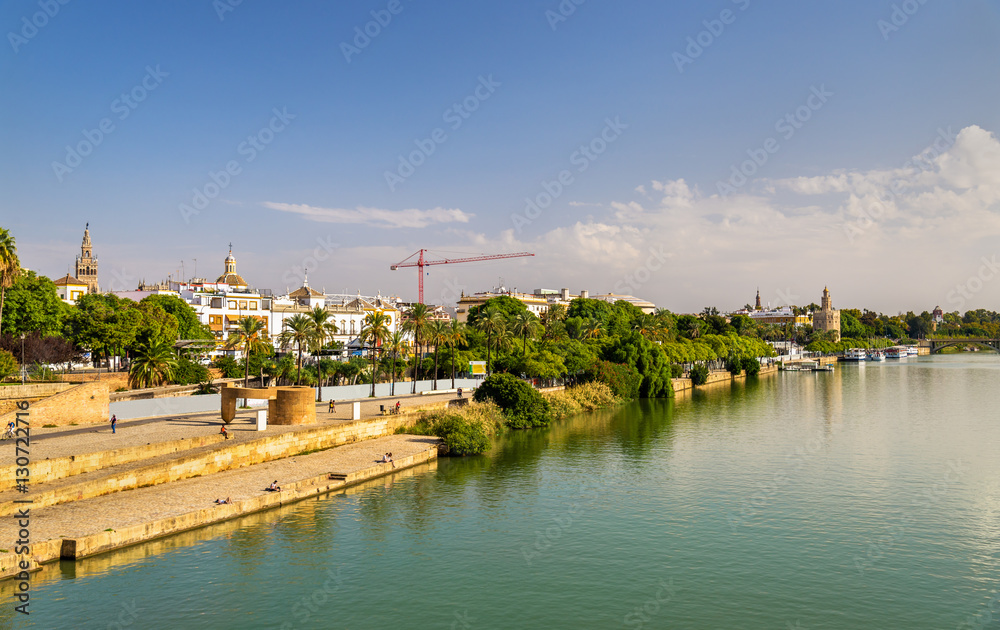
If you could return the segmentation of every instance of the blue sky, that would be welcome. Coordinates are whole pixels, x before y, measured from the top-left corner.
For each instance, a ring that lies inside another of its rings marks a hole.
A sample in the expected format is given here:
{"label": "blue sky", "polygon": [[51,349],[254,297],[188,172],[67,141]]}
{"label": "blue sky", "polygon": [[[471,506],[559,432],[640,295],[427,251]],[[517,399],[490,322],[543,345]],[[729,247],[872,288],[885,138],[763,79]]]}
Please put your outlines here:
{"label": "blue sky", "polygon": [[[509,286],[633,293],[676,311],[742,307],[760,286],[765,302],[815,302],[828,284],[837,306],[898,310],[998,308],[1000,283],[979,269],[1000,251],[1000,147],[997,143],[1000,31],[998,3],[972,0],[814,3],[716,0],[709,2],[395,2],[243,2],[232,8],[227,0],[97,3],[11,0],[0,8],[6,46],[0,52],[0,217],[16,236],[23,264],[55,278],[64,274],[78,250],[84,223],[90,221],[104,287],[126,289],[142,278],[159,281],[183,266],[187,275],[218,276],[231,241],[241,272],[255,285],[280,291],[295,286],[304,266],[314,287],[416,297],[416,272],[387,269],[422,246],[439,252],[533,251],[534,258],[433,268],[427,279],[427,301],[452,301],[455,291],[489,289],[501,275]],[[212,175],[225,185],[196,215],[195,192],[215,193]],[[545,209],[525,215],[526,197],[543,201],[555,197]],[[97,145],[73,167],[66,146],[86,149]],[[940,141],[919,169],[909,159]],[[364,28],[376,36],[344,54]],[[420,163],[398,180],[400,157]],[[775,124],[790,113],[795,126]]]}

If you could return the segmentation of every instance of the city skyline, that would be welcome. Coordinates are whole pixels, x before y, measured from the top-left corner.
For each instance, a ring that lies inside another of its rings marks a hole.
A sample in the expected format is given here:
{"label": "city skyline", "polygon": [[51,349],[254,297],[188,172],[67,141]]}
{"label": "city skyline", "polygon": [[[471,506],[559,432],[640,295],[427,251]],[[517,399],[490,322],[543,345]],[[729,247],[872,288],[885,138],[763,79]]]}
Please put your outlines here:
{"label": "city skyline", "polygon": [[279,291],[298,286],[306,266],[313,287],[416,297],[416,271],[388,269],[420,248],[469,254],[532,251],[535,258],[434,268],[426,278],[428,303],[454,293],[488,290],[502,276],[511,288],[630,293],[677,312],[740,308],[760,285],[764,302],[809,304],[829,285],[837,308],[868,307],[891,315],[901,311],[994,309],[1000,295],[994,238],[1000,234],[1000,146],[997,129],[996,7],[972,0],[945,5],[851,1],[832,11],[788,2],[766,5],[744,0],[686,7],[563,2],[475,7],[446,2],[432,9],[400,0],[347,7],[307,3],[290,7],[182,1],[165,6],[63,4],[31,30],[38,2],[9,2],[0,11],[8,36],[0,67],[10,88],[0,99],[6,118],[0,176],[0,213],[15,236],[23,265],[55,279],[67,274],[89,221],[103,288],[133,289],[127,281],[161,281],[185,264],[184,275],[217,276],[231,241],[242,274],[256,286]]}

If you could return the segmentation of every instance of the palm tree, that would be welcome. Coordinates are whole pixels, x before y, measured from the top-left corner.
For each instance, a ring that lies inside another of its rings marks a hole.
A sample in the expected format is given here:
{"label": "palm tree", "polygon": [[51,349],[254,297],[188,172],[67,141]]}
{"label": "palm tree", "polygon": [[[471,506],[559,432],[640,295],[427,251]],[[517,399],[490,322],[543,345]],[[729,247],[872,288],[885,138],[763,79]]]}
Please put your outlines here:
{"label": "palm tree", "polygon": [[603,328],[600,320],[593,318],[588,318],[585,322],[582,329],[582,337],[585,339],[595,339],[599,337],[603,334]]}
{"label": "palm tree", "polygon": [[421,339],[425,332],[430,318],[430,310],[424,303],[417,303],[406,314],[406,320],[403,326],[403,330],[413,335],[416,352],[414,359],[412,393],[416,394],[416,382],[419,376],[418,369],[418,365],[421,355]]}
{"label": "palm tree", "polygon": [[372,384],[371,397],[375,397],[375,387],[377,379],[377,373],[375,365],[377,356],[377,348],[385,343],[391,335],[389,328],[389,317],[384,313],[380,311],[366,313],[359,338],[362,344],[369,342],[371,346]]}
{"label": "palm tree", "polygon": [[450,335],[450,327],[449,323],[442,320],[435,320],[429,323],[428,332],[427,343],[434,345],[434,382],[433,389],[436,390],[438,382],[438,359],[440,346],[448,343]]}
{"label": "palm tree", "polygon": [[137,345],[134,349],[128,377],[129,387],[136,388],[154,387],[169,381],[177,364],[177,360],[170,342],[161,341]]}
{"label": "palm tree", "polygon": [[487,335],[487,365],[486,365],[487,377],[491,372],[491,348],[494,339],[502,334],[507,329],[505,314],[494,305],[489,305],[479,311],[478,316],[474,324],[475,328]]}
{"label": "palm tree", "polygon": [[278,338],[283,347],[286,348],[291,345],[297,346],[297,367],[296,386],[301,382],[302,354],[303,347],[308,345],[312,338],[312,321],[308,316],[301,314],[297,314],[284,321],[283,329]]}
{"label": "palm tree", "polygon": [[452,320],[449,325],[449,335],[448,342],[451,346],[451,371],[452,389],[455,389],[455,365],[456,345],[465,343],[467,339],[466,334],[466,326],[462,323],[456,320]]}
{"label": "palm tree", "polygon": [[391,376],[391,396],[395,396],[396,366],[397,357],[401,356],[405,357],[408,351],[408,346],[406,338],[406,333],[402,330],[397,329],[392,334],[388,341],[388,350],[392,353]]}
{"label": "palm tree", "polygon": [[12,287],[14,282],[18,277],[20,273],[20,265],[16,250],[16,245],[15,240],[6,228],[0,228],[0,330],[2,330],[2,319],[5,294],[6,289]]}
{"label": "palm tree", "polygon": [[661,323],[653,314],[644,314],[636,319],[636,323],[633,325],[633,329],[649,339],[658,339],[661,329]]}
{"label": "palm tree", "polygon": [[327,340],[331,338],[338,330],[334,322],[329,319],[330,313],[322,307],[317,305],[307,315],[310,320],[312,331],[311,348],[316,354],[316,362],[318,386],[317,389],[317,402],[322,402],[322,392],[323,372],[318,352],[326,345]]}
{"label": "palm tree", "polygon": [[511,331],[522,339],[522,357],[526,355],[526,341],[529,337],[533,338],[541,331],[542,327],[537,317],[527,310],[524,310],[517,313],[514,317],[511,323]]}
{"label": "palm tree", "polygon": [[244,387],[248,388],[249,361],[251,353],[262,352],[266,350],[269,344],[260,337],[266,330],[262,320],[252,316],[244,316],[238,320],[236,329],[230,334],[225,347],[229,349],[241,348],[245,363],[245,372]]}

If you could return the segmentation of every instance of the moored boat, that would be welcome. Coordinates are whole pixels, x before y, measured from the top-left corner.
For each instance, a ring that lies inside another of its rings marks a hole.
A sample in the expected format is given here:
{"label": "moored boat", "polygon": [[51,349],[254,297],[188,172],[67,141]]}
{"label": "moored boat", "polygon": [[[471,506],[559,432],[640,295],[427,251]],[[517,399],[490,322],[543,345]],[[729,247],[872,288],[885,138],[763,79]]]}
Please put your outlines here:
{"label": "moored boat", "polygon": [[878,350],[874,350],[867,355],[867,360],[877,362],[884,362],[886,359],[886,355],[882,352]]}
{"label": "moored boat", "polygon": [[893,347],[887,348],[886,353],[886,357],[889,359],[902,359],[907,357],[908,355],[907,349],[904,347],[897,346]]}
{"label": "moored boat", "polygon": [[840,359],[841,361],[850,362],[863,362],[867,359],[867,354],[865,350],[860,348],[851,348],[846,351]]}

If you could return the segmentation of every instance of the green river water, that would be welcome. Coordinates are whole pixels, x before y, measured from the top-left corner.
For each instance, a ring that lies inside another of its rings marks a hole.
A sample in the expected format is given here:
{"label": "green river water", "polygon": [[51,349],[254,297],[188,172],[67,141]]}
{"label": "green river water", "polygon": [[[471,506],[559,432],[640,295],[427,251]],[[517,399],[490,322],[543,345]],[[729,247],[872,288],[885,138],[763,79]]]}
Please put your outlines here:
{"label": "green river water", "polygon": [[861,366],[839,364],[835,373],[784,373],[671,401],[645,401],[565,420],[550,428],[505,436],[489,456],[450,460],[399,473],[352,490],[81,562],[48,569],[33,581],[30,617],[14,614],[9,582],[4,585],[0,626],[20,628],[374,628],[661,628],[718,629],[1000,628],[1000,414],[997,409],[1000,357],[986,353],[919,358]]}

